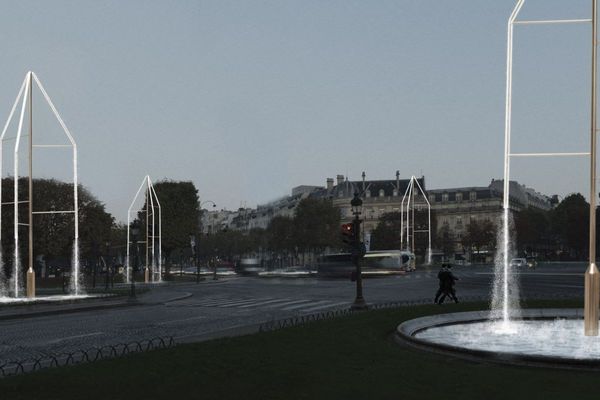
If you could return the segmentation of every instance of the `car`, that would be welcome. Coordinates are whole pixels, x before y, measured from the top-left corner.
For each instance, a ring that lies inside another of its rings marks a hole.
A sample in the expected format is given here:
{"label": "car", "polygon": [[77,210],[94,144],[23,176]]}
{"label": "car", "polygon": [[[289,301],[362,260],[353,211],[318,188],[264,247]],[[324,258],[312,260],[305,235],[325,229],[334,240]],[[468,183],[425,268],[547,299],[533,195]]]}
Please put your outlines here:
{"label": "car", "polygon": [[513,258],[510,263],[510,266],[513,267],[522,267],[527,265],[527,260],[524,258]]}
{"label": "car", "polygon": [[537,260],[533,257],[527,257],[526,260],[528,268],[535,269],[537,266]]}

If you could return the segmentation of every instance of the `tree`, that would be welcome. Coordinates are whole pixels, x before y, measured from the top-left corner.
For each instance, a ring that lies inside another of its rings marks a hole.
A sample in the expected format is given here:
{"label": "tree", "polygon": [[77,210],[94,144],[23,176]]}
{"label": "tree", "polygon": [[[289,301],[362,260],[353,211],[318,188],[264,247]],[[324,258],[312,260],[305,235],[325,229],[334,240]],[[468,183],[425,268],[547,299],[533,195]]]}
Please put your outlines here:
{"label": "tree", "polygon": [[436,234],[434,243],[436,248],[442,251],[443,255],[447,257],[453,254],[455,249],[455,242],[453,234],[448,224],[443,224],[439,231]]}
{"label": "tree", "polygon": [[154,184],[154,188],[161,205],[162,227],[162,248],[163,254],[169,264],[171,254],[175,249],[190,248],[190,235],[198,235],[199,229],[200,214],[198,192],[194,184],[190,181],[176,181],[164,180]]}
{"label": "tree", "polygon": [[295,233],[295,227],[294,220],[288,217],[278,216],[272,219],[266,231],[268,247],[272,250],[278,252],[285,252],[293,250],[295,245],[294,241]]}
{"label": "tree", "polygon": [[572,194],[564,198],[550,214],[551,229],[561,243],[569,249],[575,259],[582,259],[587,252],[589,237],[589,205],[585,199],[580,193]]}
{"label": "tree", "polygon": [[516,244],[518,252],[522,254],[539,253],[543,250],[550,248],[550,220],[548,212],[531,208],[527,208],[515,213],[514,222],[516,237]]}
{"label": "tree", "polygon": [[339,209],[333,206],[331,200],[327,199],[315,199],[307,198],[300,201],[295,211],[295,216],[293,220],[295,236],[295,242],[299,249],[304,251],[316,250],[318,253],[328,247],[339,247],[340,243],[339,232],[341,221]]}
{"label": "tree", "polygon": [[473,255],[473,252],[478,253],[483,250],[493,250],[496,238],[496,226],[489,220],[480,221],[473,219],[468,224],[465,232],[461,240],[461,245]]}
{"label": "tree", "polygon": [[390,213],[386,213],[381,216],[378,224],[371,234],[371,244],[370,248],[373,250],[381,250],[400,249],[401,212],[391,212]]}
{"label": "tree", "polygon": [[[69,265],[73,251],[74,231],[72,210],[74,194],[72,184],[52,179],[33,179],[33,211],[68,211],[68,213],[37,214],[33,216],[34,257],[43,256],[46,260],[53,259],[61,259],[63,264]],[[110,238],[111,231],[114,221],[113,217],[106,212],[104,204],[99,201],[85,188],[79,185],[78,189],[79,211],[79,243],[81,260],[92,256],[93,243],[101,244]],[[12,205],[2,207],[2,243],[5,265],[13,265],[14,243],[13,237],[14,221],[14,209]],[[14,195],[13,188],[14,182],[12,178],[3,178],[2,183],[2,202],[7,203],[13,202]],[[22,228],[20,232],[21,238],[19,251],[21,255],[23,263],[27,263],[27,250],[28,246],[26,228]],[[27,200],[28,192],[27,178],[20,178],[19,187],[19,201]],[[24,203],[19,208],[19,223],[27,223],[28,217],[28,205]]]}

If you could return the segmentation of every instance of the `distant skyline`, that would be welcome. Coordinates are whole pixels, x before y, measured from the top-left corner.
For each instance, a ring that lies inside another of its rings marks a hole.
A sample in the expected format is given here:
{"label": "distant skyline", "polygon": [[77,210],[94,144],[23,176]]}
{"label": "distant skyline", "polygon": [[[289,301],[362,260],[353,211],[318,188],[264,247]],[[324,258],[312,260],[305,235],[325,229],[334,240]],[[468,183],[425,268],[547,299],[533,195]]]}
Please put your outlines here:
{"label": "distant skyline", "polygon": [[[107,209],[121,222],[142,178],[148,173],[155,182],[165,178],[194,181],[202,201],[213,200],[219,208],[236,209],[242,204],[253,207],[288,194],[293,186],[325,184],[325,178],[342,174],[358,181],[363,170],[369,179],[393,179],[397,169],[403,178],[424,174],[429,188],[483,186],[502,177],[506,39],[506,24],[515,0],[323,1],[40,1],[6,2],[0,14],[2,61],[0,80],[0,120],[3,125],[27,70],[35,70],[79,145],[79,181],[107,205]],[[590,58],[590,24],[561,26],[520,26],[515,30],[513,149],[520,151],[587,151],[589,144]],[[588,193],[588,158],[574,159],[516,160],[510,177],[545,194]],[[590,18],[591,2],[587,0],[527,0],[521,19]],[[36,153],[35,176],[69,180],[68,159],[59,160]],[[35,105],[34,137],[53,136],[57,127],[46,110]]]}

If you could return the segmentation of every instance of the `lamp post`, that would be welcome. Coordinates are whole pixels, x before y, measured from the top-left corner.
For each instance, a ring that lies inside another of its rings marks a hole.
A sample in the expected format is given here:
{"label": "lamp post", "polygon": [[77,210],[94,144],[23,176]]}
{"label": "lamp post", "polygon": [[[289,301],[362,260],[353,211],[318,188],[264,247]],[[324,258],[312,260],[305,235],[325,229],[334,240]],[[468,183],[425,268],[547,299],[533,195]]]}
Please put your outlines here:
{"label": "lamp post", "polygon": [[[214,201],[210,200],[207,200],[200,203],[200,209],[202,209],[202,205],[208,203],[212,203],[212,207],[213,209],[217,207],[217,206]],[[216,262],[214,262],[213,280],[217,280]],[[213,228],[212,230],[213,225],[211,221],[209,232],[212,233]],[[215,247],[215,251],[216,253],[216,249]],[[198,263],[198,267],[199,269],[199,265]]]}
{"label": "lamp post", "polygon": [[196,267],[196,283],[198,284],[200,280],[200,266],[198,262],[197,250],[196,245],[196,237],[194,234],[190,234],[190,245],[192,253],[192,261]]}
{"label": "lamp post", "polygon": [[362,259],[365,253],[365,247],[363,242],[361,241],[360,226],[362,222],[359,217],[361,215],[363,202],[358,192],[355,192],[353,199],[351,201],[352,212],[354,216],[353,225],[354,238],[352,244],[352,256],[356,269],[356,297],[351,307],[352,310],[363,310],[367,308],[367,305],[363,297],[362,286],[362,278],[361,267]]}

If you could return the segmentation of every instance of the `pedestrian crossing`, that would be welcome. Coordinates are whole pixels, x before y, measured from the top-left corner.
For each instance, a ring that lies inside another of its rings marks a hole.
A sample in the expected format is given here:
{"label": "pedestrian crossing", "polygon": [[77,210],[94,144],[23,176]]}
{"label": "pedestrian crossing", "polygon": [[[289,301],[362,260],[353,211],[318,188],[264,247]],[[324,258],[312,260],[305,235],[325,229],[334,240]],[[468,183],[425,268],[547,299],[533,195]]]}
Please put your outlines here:
{"label": "pedestrian crossing", "polygon": [[188,299],[184,302],[170,303],[170,306],[187,307],[233,308],[242,310],[257,309],[287,311],[303,313],[310,313],[343,308],[350,306],[350,301],[345,301],[305,299],[284,298],[272,297],[250,297],[234,298],[230,296],[208,296],[200,298],[192,298]]}

